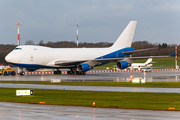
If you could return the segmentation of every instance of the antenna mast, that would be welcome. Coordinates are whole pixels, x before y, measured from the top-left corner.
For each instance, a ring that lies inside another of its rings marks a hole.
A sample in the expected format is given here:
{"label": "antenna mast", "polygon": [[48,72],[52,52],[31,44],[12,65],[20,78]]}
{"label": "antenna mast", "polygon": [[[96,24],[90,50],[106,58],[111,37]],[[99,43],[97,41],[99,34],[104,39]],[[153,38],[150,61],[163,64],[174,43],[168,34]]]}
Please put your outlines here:
{"label": "antenna mast", "polygon": [[[19,22],[18,20],[18,24],[15,25],[18,25],[18,47],[20,44],[20,37],[19,26]],[[20,23],[20,25],[21,25],[21,24]]]}
{"label": "antenna mast", "polygon": [[76,26],[77,28],[77,49],[78,47],[78,27],[80,27],[78,24],[78,22]]}

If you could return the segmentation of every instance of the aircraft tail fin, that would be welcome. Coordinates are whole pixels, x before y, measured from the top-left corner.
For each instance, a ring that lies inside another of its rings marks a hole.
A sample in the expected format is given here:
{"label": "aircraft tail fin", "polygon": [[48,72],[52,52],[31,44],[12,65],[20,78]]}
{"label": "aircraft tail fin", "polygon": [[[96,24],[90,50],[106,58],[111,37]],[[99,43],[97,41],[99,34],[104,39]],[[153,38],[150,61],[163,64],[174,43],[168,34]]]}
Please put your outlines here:
{"label": "aircraft tail fin", "polygon": [[152,58],[150,58],[144,63],[147,64],[151,64],[152,62]]}
{"label": "aircraft tail fin", "polygon": [[116,48],[120,48],[131,47],[132,42],[136,26],[137,22],[138,21],[130,21],[130,22],[124,30],[119,37],[111,47]]}

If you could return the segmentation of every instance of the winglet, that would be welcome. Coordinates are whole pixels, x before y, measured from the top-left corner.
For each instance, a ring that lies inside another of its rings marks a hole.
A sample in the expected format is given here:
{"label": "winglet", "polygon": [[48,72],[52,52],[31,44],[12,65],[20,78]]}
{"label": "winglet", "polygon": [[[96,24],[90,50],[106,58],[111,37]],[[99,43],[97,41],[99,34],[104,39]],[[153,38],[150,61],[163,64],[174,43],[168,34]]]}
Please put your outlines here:
{"label": "winglet", "polygon": [[175,56],[176,52],[175,52],[171,54],[168,56],[171,57]]}

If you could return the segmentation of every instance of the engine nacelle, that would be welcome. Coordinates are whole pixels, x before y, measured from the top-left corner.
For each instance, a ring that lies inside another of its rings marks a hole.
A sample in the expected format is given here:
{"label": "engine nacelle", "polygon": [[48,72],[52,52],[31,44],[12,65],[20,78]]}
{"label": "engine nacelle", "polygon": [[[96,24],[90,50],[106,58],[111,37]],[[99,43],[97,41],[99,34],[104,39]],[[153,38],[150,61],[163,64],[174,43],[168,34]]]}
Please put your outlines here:
{"label": "engine nacelle", "polygon": [[83,72],[87,71],[91,69],[92,69],[90,65],[85,63],[83,63],[77,66],[78,71]]}
{"label": "engine nacelle", "polygon": [[27,68],[25,69],[29,72],[32,72],[37,70],[37,68]]}
{"label": "engine nacelle", "polygon": [[120,69],[124,69],[130,66],[128,64],[126,61],[119,61],[120,62],[117,62],[116,66],[118,66],[116,67]]}

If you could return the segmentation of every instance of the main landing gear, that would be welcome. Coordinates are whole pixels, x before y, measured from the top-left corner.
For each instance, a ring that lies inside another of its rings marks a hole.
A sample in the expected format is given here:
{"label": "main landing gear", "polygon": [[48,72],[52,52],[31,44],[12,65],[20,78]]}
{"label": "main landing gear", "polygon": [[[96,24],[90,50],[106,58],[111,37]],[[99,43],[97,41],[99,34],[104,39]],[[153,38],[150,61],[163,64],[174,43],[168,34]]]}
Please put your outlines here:
{"label": "main landing gear", "polygon": [[81,75],[85,75],[87,73],[85,72],[76,71],[78,70],[74,68],[75,69],[72,69],[68,71],[67,70],[67,74],[74,75],[74,74]]}
{"label": "main landing gear", "polygon": [[54,75],[58,75],[62,73],[58,68],[57,71],[54,71]]}

